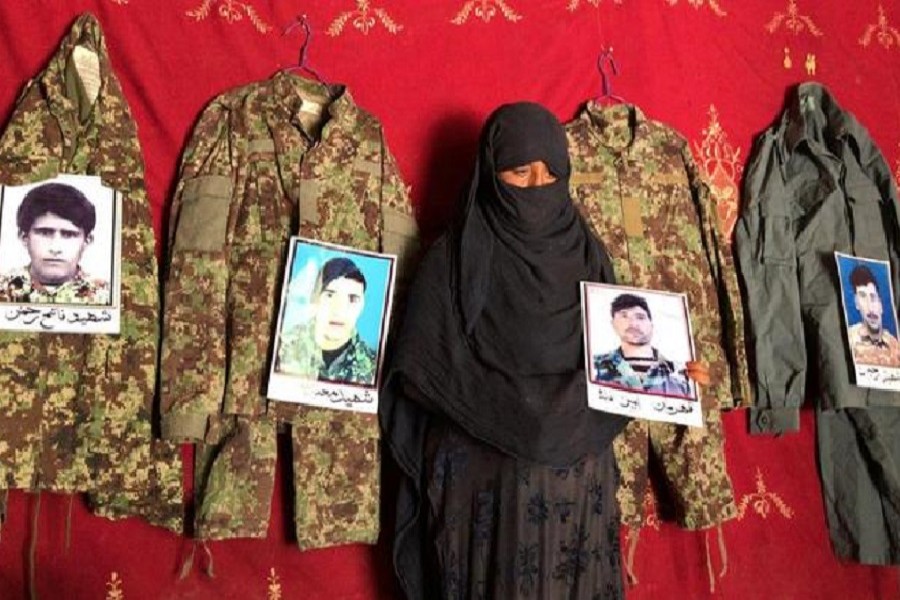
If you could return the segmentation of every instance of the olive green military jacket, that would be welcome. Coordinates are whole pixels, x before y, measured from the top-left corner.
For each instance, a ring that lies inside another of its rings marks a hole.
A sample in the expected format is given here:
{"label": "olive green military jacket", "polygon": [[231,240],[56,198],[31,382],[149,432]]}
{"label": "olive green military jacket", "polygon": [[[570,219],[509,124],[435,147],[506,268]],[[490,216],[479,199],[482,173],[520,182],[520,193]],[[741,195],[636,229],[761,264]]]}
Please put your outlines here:
{"label": "olive green military jacket", "polygon": [[[144,169],[134,120],[110,64],[101,28],[93,15],[80,16],[43,72],[25,86],[0,141],[0,184],[24,185],[67,173],[99,176],[104,184],[119,191],[122,199],[121,334],[106,335],[0,332],[0,488],[88,493],[96,513],[111,518],[140,515],[152,523],[181,531],[182,514],[181,453],[176,444],[154,442],[151,434],[158,344],[159,291],[154,237],[144,182]],[[78,53],[95,56],[97,69],[77,59]],[[86,91],[85,81],[99,80],[96,97]]]}
{"label": "olive green military jacket", "polygon": [[[333,464],[345,491],[316,492],[303,514],[328,515],[327,504],[349,494],[356,504],[349,512],[371,515],[363,527],[342,531],[340,514],[333,523],[312,524],[298,534],[300,545],[308,548],[352,541],[375,542],[378,531],[378,425],[376,416],[266,400],[265,393],[288,240],[292,234],[366,250],[398,254],[398,279],[408,273],[407,261],[414,253],[417,233],[406,188],[386,144],[380,122],[356,105],[343,86],[328,87],[281,72],[270,79],[233,90],[215,99],[204,111],[186,148],[171,211],[170,262],[166,283],[162,357],[162,432],[170,440],[204,441],[220,417],[237,416],[242,423],[290,422],[294,430],[307,432],[299,443],[307,449],[295,458],[295,472],[307,472],[303,464]],[[218,528],[215,537],[245,536],[250,530],[236,523]],[[200,488],[208,498],[227,495],[212,481]],[[366,440],[368,450],[360,456],[347,456],[340,448],[353,447]],[[229,479],[244,477],[223,465]]]}
{"label": "olive green military jacket", "polygon": [[851,350],[848,343],[834,251],[890,262],[894,299],[900,291],[897,192],[889,166],[864,127],[851,114],[842,109],[823,85],[806,82],[793,94],[779,122],[760,135],[745,175],[745,205],[735,231],[741,277],[746,285],[751,354],[755,360],[755,404],[751,416],[751,433],[780,433],[799,429],[799,409],[809,391],[822,409],[900,406],[899,393],[855,386]]}

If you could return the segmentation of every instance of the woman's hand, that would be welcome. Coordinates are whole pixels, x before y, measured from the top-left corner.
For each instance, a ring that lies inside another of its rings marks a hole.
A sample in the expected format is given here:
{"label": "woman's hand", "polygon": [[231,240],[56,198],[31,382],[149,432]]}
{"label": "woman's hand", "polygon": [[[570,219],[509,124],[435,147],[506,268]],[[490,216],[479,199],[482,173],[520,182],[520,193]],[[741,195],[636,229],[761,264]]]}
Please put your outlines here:
{"label": "woman's hand", "polygon": [[708,385],[711,380],[708,368],[705,364],[699,361],[688,361],[686,364],[686,373],[689,378],[700,385]]}

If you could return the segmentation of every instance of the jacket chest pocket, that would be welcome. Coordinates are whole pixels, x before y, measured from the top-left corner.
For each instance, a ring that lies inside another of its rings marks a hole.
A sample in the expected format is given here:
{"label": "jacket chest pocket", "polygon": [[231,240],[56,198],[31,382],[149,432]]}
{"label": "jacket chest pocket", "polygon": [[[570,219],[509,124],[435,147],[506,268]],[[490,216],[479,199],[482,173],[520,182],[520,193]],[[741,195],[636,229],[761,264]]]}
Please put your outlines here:
{"label": "jacket chest pocket", "polygon": [[793,222],[791,217],[777,210],[773,210],[769,203],[764,200],[760,205],[763,238],[761,245],[762,259],[765,264],[775,266],[796,267],[796,248]]}
{"label": "jacket chest pocket", "polygon": [[271,160],[261,157],[251,161],[247,168],[247,174],[241,194],[240,204],[235,218],[233,244],[240,245],[252,245],[261,242],[272,244],[279,244],[291,234],[296,210],[293,200],[285,194],[273,153]]}

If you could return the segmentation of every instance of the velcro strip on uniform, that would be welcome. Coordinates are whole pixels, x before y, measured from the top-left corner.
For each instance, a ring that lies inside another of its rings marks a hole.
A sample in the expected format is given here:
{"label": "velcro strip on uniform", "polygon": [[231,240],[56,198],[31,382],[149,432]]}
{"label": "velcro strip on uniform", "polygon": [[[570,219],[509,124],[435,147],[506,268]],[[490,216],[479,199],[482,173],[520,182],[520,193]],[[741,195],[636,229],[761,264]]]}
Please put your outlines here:
{"label": "velcro strip on uniform", "polygon": [[392,207],[385,207],[383,210],[384,228],[385,232],[390,232],[401,235],[408,236],[416,236],[418,232],[418,228],[414,217]]}
{"label": "velcro strip on uniform", "polygon": [[299,187],[298,206],[300,222],[316,225],[320,223],[319,203],[320,185],[317,181],[310,179],[306,179],[301,182]]}
{"label": "velcro strip on uniform", "polygon": [[591,172],[589,173],[573,173],[570,177],[570,181],[571,185],[594,184],[599,184],[603,183],[605,179],[605,174],[598,172]]}
{"label": "velcro strip on uniform", "polygon": [[641,211],[641,203],[639,199],[630,195],[622,200],[623,218],[623,224],[626,235],[630,237],[642,237],[644,234],[644,229]]}
{"label": "velcro strip on uniform", "polygon": [[411,235],[406,235],[385,231],[382,237],[382,251],[389,254],[394,254],[398,256],[400,260],[404,260],[412,252],[418,247],[418,237]]}
{"label": "velcro strip on uniform", "polygon": [[253,139],[248,144],[248,154],[267,153],[275,153],[275,148],[274,141],[271,139]]}
{"label": "velcro strip on uniform", "polygon": [[176,233],[175,246],[182,249],[202,251],[218,251],[224,247],[227,237],[227,225],[233,185],[229,177],[213,175],[199,177],[186,181],[183,190],[183,200]]}
{"label": "velcro strip on uniform", "polygon": [[354,170],[361,171],[371,175],[380,177],[382,172],[381,164],[379,162],[360,159],[355,161],[353,166]]}

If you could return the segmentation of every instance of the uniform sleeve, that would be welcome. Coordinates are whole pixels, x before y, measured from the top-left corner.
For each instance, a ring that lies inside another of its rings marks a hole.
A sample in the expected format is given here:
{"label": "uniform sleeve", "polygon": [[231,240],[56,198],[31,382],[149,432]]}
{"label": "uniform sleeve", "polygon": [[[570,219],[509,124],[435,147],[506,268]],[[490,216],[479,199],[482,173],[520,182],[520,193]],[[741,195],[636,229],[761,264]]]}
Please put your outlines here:
{"label": "uniform sleeve", "polygon": [[799,408],[804,400],[807,357],[802,321],[795,240],[789,206],[790,199],[783,185],[780,169],[774,154],[775,136],[768,132],[762,140],[745,176],[744,208],[736,227],[735,238],[741,279],[745,287],[747,300],[748,342],[751,364],[755,365],[755,406],[751,408],[750,429],[752,434],[793,432],[799,429]]}
{"label": "uniform sleeve", "polygon": [[731,408],[735,401],[733,378],[732,348],[730,331],[733,327],[721,244],[714,202],[707,184],[702,178],[687,145],[682,148],[682,158],[688,178],[699,222],[701,244],[708,273],[701,273],[701,278],[712,280],[701,282],[703,292],[689,297],[691,311],[698,356],[709,368],[712,381],[711,391],[717,390],[718,407]]}
{"label": "uniform sleeve", "polygon": [[226,295],[228,279],[227,257],[229,212],[234,188],[232,176],[233,167],[229,141],[229,113],[223,106],[215,103],[206,109],[197,124],[183,157],[180,174],[170,213],[168,270],[165,282],[163,332],[161,355],[161,394],[162,434],[166,440],[195,441],[203,439],[209,416],[217,413],[224,394],[226,369]]}
{"label": "uniform sleeve", "polygon": [[419,233],[409,196],[409,189],[404,182],[394,158],[382,138],[382,152],[380,202],[382,224],[380,245],[383,252],[397,255],[397,269],[394,298],[394,315],[401,314],[404,299],[411,280],[419,253]]}

